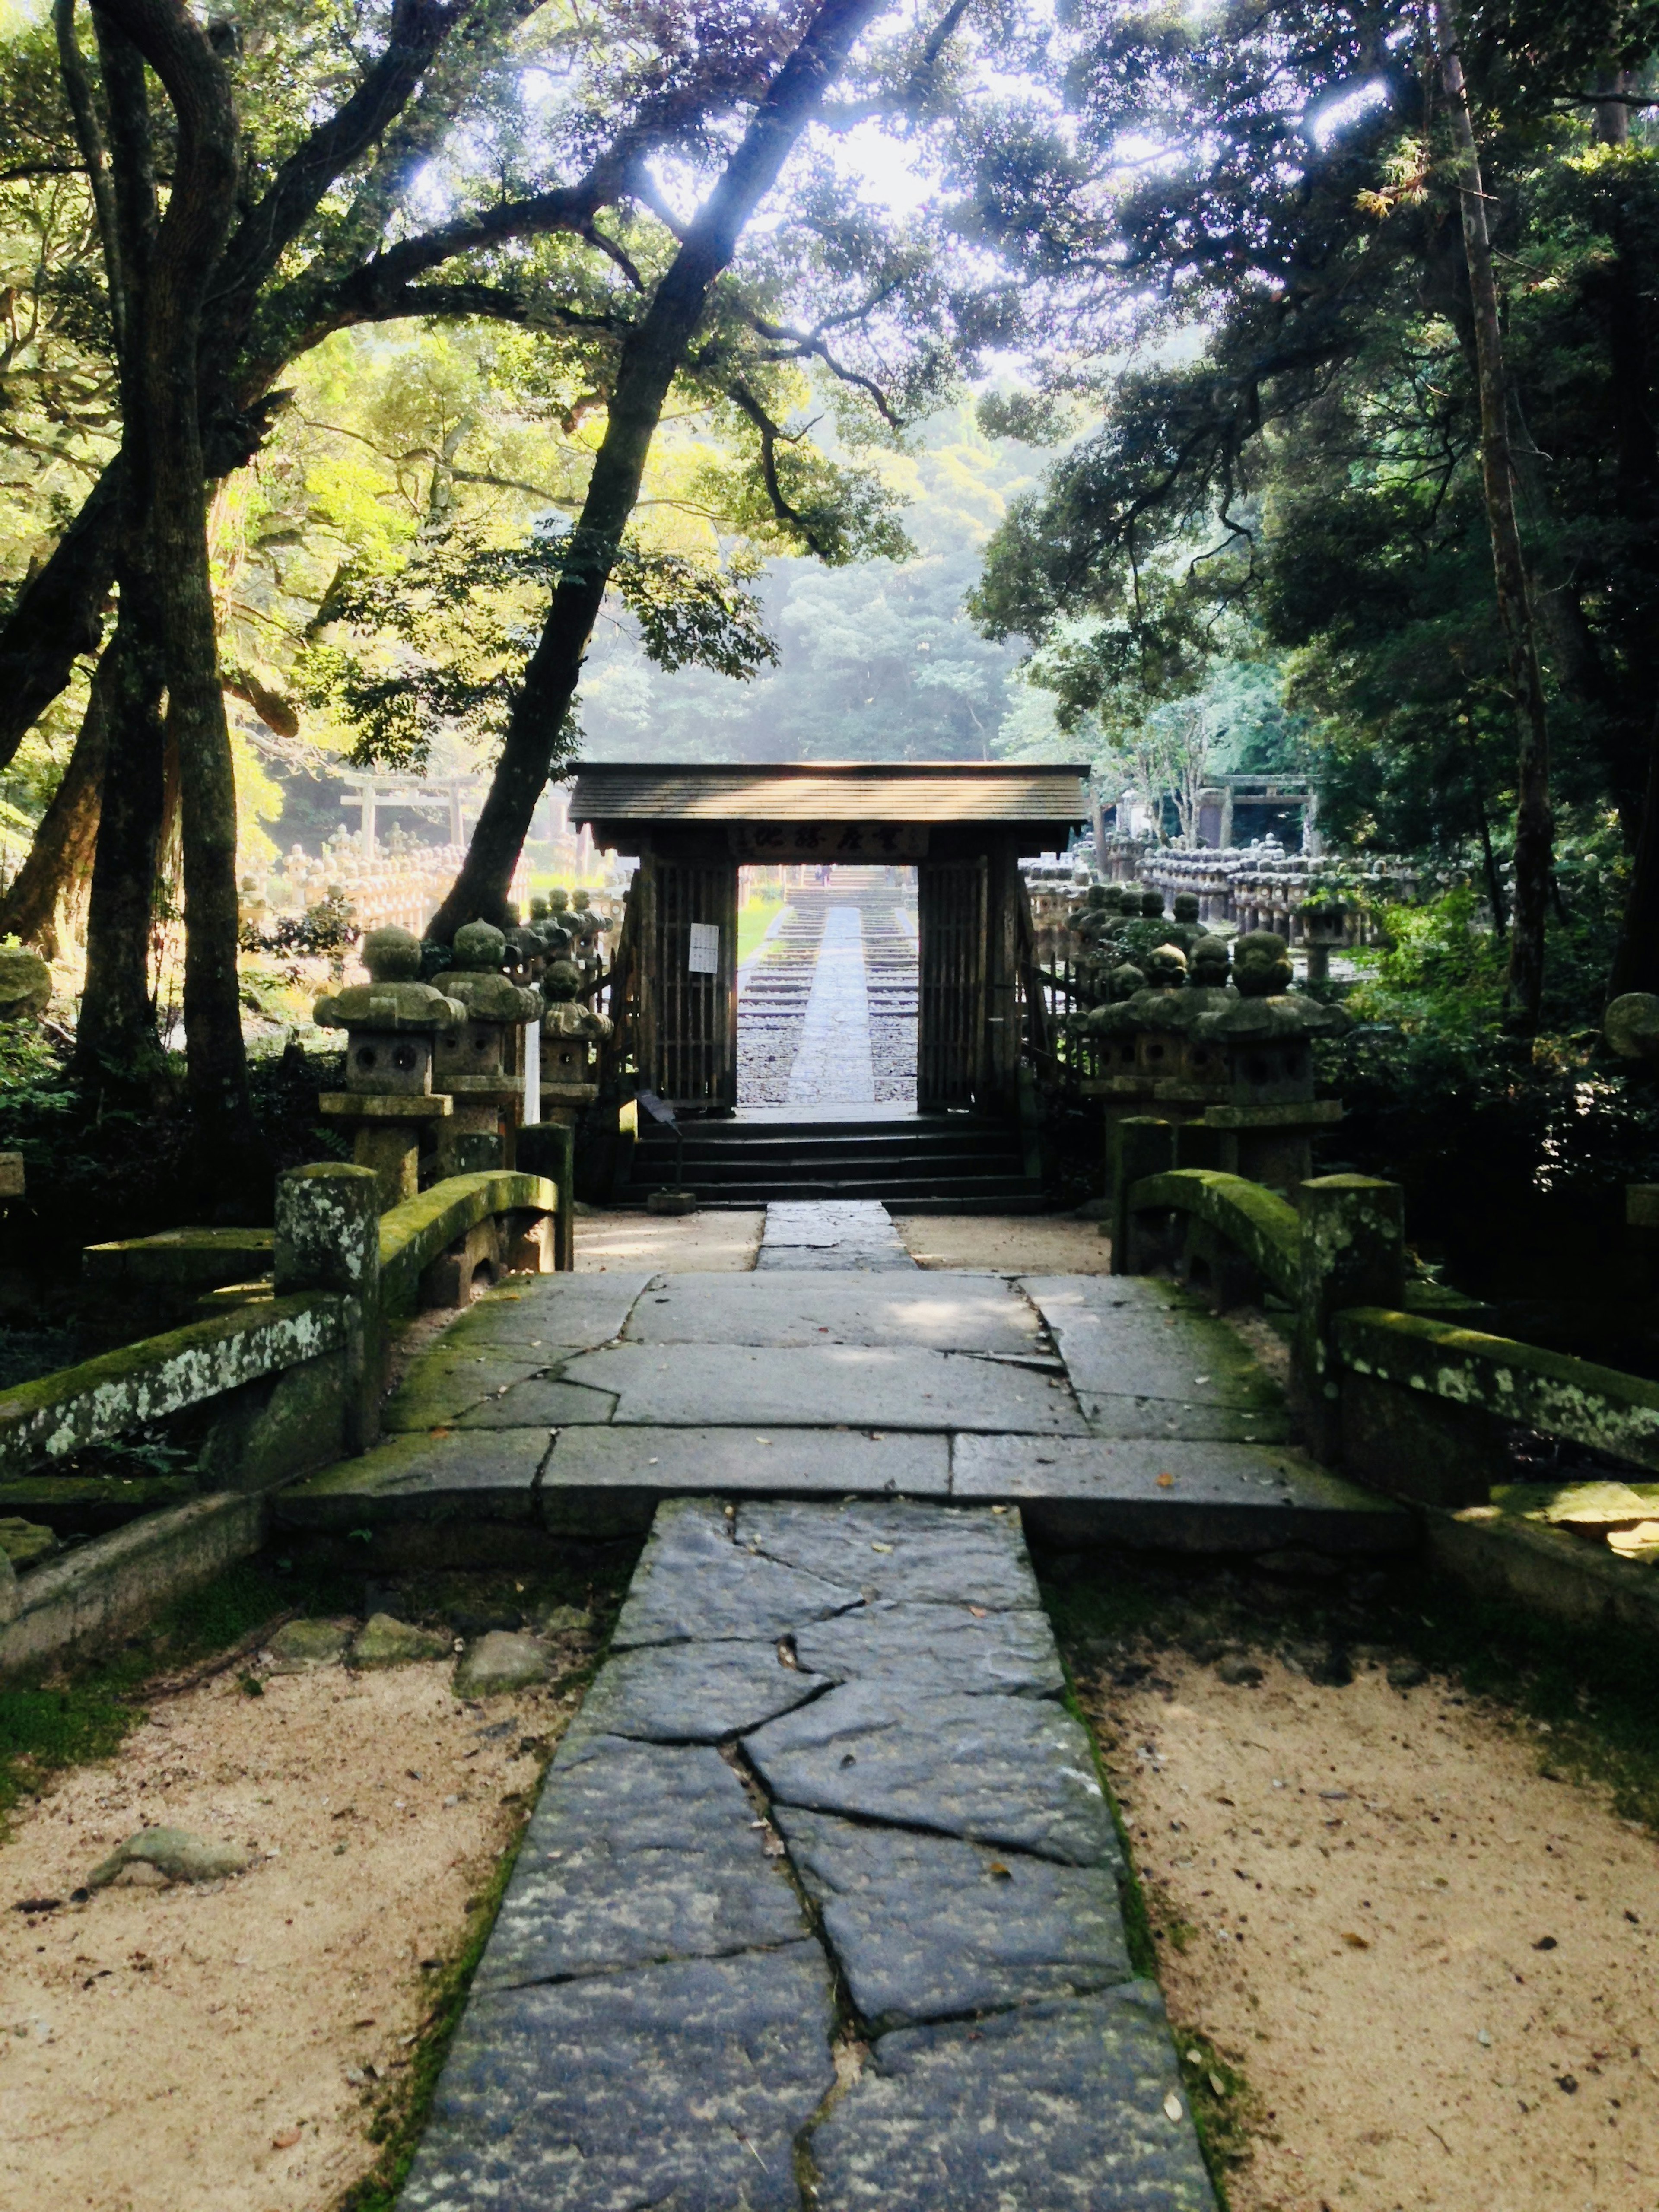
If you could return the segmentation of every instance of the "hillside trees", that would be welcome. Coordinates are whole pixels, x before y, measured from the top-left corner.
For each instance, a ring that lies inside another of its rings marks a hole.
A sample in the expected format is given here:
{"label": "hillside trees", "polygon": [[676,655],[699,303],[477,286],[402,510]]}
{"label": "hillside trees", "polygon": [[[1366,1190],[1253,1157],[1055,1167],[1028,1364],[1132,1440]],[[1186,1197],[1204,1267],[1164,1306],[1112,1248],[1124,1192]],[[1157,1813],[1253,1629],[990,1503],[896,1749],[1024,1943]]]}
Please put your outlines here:
{"label": "hillside trees", "polygon": [[[1102,427],[1068,452],[992,548],[978,609],[989,629],[1072,641],[1060,655],[1076,712],[1133,656],[1166,659],[1176,683],[1222,610],[1245,605],[1273,646],[1297,649],[1298,703],[1322,710],[1338,805],[1361,836],[1426,818],[1429,842],[1496,838],[1524,796],[1529,947],[1511,947],[1513,1008],[1524,1024],[1537,1014],[1537,939],[1547,885],[1547,804],[1526,744],[1493,751],[1498,725],[1537,731],[1544,700],[1504,647],[1481,477],[1480,349],[1441,61],[1420,8],[1316,4],[1220,10],[1169,34],[1133,9],[1082,8],[1067,90],[1092,167],[1081,180],[1073,149],[1034,138],[1021,146],[992,215],[1024,240],[1027,264],[1051,282],[1067,238],[1082,239],[1086,313],[1131,350],[1092,380],[1059,363],[1058,378],[1106,403]],[[1590,95],[1644,60],[1654,34],[1641,11],[1610,6],[1554,16],[1524,3],[1472,10],[1461,27],[1506,349],[1504,433],[1561,776],[1575,802],[1613,808],[1636,857],[1632,917],[1641,896],[1644,782],[1652,753],[1655,617],[1653,200],[1656,153],[1619,103]],[[1655,927],[1626,927],[1627,948],[1659,962]],[[1137,138],[1165,157],[1123,161]]]}
{"label": "hillside trees", "polygon": [[497,908],[525,821],[554,752],[592,619],[619,554],[658,418],[677,378],[720,422],[734,456],[724,488],[743,526],[838,558],[884,538],[866,479],[817,455],[792,404],[808,362],[880,428],[933,397],[981,334],[1008,328],[1005,300],[941,282],[927,241],[861,207],[820,149],[806,161],[744,270],[726,276],[740,238],[877,18],[896,19],[860,64],[856,122],[924,116],[955,95],[949,53],[969,12],[963,2],[916,15],[868,0],[789,0],[778,7],[534,8],[529,0],[400,0],[368,12],[293,11],[280,0],[204,33],[176,0],[116,0],[90,11],[91,52],[67,0],[56,24],[62,96],[42,97],[26,167],[85,177],[102,243],[102,351],[118,373],[121,444],[0,625],[0,762],[96,644],[112,583],[118,611],[67,785],[85,790],[106,757],[82,1049],[106,1072],[142,1062],[151,1031],[143,970],[154,855],[173,775],[186,810],[187,1034],[195,1105],[222,1132],[246,1131],[234,988],[229,759],[215,659],[206,493],[267,441],[288,365],[336,331],[416,317],[495,320],[524,329],[574,373],[580,408],[604,417],[574,530],[544,535],[553,588],[479,839],[445,923]]}

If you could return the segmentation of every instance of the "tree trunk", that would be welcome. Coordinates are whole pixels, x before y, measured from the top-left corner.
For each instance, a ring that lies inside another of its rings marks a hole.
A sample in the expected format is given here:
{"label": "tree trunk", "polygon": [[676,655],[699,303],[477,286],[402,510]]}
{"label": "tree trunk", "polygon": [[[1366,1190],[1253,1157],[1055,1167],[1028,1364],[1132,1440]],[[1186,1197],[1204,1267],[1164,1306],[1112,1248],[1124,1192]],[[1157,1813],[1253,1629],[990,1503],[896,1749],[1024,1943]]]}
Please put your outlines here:
{"label": "tree trunk", "polygon": [[153,617],[136,582],[124,599],[114,636],[100,665],[97,683],[106,699],[109,726],[108,756],[88,917],[88,969],[77,1035],[77,1065],[84,1080],[143,1096],[161,1068],[150,975],[152,915],[163,798],[162,678]]}
{"label": "tree trunk", "polygon": [[36,945],[49,959],[59,957],[67,916],[79,906],[91,872],[99,831],[100,800],[111,717],[111,691],[114,672],[106,653],[94,675],[80,732],[60,783],[38,828],[27,857],[0,903],[0,931]]}
{"label": "tree trunk", "polygon": [[460,874],[428,927],[428,936],[446,943],[471,919],[506,921],[508,887],[577,688],[582,660],[635,504],[660,412],[715,283],[732,257],[744,227],[776,178],[827,88],[844,68],[853,44],[882,0],[822,0],[799,43],[780,70],[656,290],[644,318],[624,345],[606,426],[570,545],[571,558],[553,595],[546,623],[511,716],[501,753]]}
{"label": "tree trunk", "polygon": [[259,1146],[249,1096],[239,994],[235,781],[217,659],[207,532],[206,479],[198,406],[198,344],[204,297],[235,215],[240,135],[228,73],[200,27],[179,0],[103,0],[104,12],[131,40],[163,83],[173,107],[178,135],[173,185],[149,269],[143,327],[133,343],[149,465],[148,517],[159,639],[167,690],[167,734],[179,758],[185,933],[185,1019],[190,1097],[207,1145],[209,1174],[233,1182],[253,1163]]}
{"label": "tree trunk", "polygon": [[1497,601],[1518,728],[1514,908],[1505,998],[1507,1023],[1523,1035],[1535,1030],[1540,1015],[1549,889],[1553,868],[1553,824],[1547,720],[1525,562],[1516,516],[1501,325],[1479,161],[1462,65],[1454,41],[1449,0],[1434,0],[1435,30],[1459,167],[1462,234],[1469,278],[1478,365],[1483,484],[1494,563]]}

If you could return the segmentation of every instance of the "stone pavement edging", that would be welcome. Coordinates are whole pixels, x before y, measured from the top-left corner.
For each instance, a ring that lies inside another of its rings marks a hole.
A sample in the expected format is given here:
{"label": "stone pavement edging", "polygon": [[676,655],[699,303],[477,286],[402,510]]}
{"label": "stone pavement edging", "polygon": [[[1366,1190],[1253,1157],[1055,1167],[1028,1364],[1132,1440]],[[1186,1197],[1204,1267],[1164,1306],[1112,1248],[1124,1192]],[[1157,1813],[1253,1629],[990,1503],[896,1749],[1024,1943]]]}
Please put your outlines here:
{"label": "stone pavement edging", "polygon": [[660,1505],[606,1662],[548,1774],[401,2201],[415,2212],[620,2212],[650,2203],[684,2212],[1214,2212],[1157,1990],[1133,1978],[1119,1902],[1120,1853],[1085,1735],[1057,1701],[1060,1668],[1013,1515],[884,1498],[825,1504],[675,1498]]}

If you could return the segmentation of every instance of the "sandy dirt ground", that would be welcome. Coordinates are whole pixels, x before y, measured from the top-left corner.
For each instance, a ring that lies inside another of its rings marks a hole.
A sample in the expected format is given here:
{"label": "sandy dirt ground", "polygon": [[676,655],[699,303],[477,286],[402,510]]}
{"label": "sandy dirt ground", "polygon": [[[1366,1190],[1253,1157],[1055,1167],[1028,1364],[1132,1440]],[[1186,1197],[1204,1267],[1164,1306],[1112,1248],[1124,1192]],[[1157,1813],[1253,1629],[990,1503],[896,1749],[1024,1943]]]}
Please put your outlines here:
{"label": "sandy dirt ground", "polygon": [[[337,1667],[268,1681],[262,1698],[244,1694],[234,1673],[159,1703],[112,1760],[60,1776],[47,1797],[18,1814],[0,1856],[0,2197],[8,2212],[319,2212],[374,2160],[367,2130],[423,2023],[432,1971],[462,1949],[472,1900],[526,1817],[544,1763],[574,1705],[548,1689],[465,1706],[452,1697],[447,1662],[355,1676]],[[142,1826],[175,1826],[254,1852],[251,1871],[217,1886],[110,1887],[79,1905],[67,1900],[98,1861]],[[19,1911],[20,1899],[65,1899],[52,1912]]]}
{"label": "sandy dirt ground", "polygon": [[910,1255],[924,1267],[1027,1273],[1109,1273],[1110,1244],[1099,1232],[1100,1224],[1068,1216],[987,1216],[919,1215],[897,1217],[896,1225]]}
{"label": "sandy dirt ground", "polygon": [[763,1210],[711,1211],[684,1217],[653,1217],[642,1212],[589,1212],[574,1224],[577,1272],[741,1272],[753,1270],[764,1224]]}
{"label": "sandy dirt ground", "polygon": [[1085,1686],[1147,1891],[1170,2014],[1241,2069],[1255,2095],[1255,2151],[1229,2183],[1236,2212],[1654,2212],[1659,2192],[1659,1847],[1588,1790],[1542,1775],[1538,1735],[1432,1682],[1402,1693],[1368,1665],[1345,1687],[1320,1687],[1268,1658],[1259,1686],[1227,1686],[1214,1670],[1170,1652],[1134,1686]]}
{"label": "sandy dirt ground", "polygon": [[[1027,1273],[1103,1273],[1109,1272],[1110,1244],[1099,1235],[1099,1224],[1068,1217],[898,1216],[895,1223],[908,1249],[923,1267]],[[577,1271],[735,1272],[753,1269],[764,1224],[763,1211],[712,1211],[683,1218],[655,1218],[636,1212],[595,1212],[579,1218],[576,1225]]]}

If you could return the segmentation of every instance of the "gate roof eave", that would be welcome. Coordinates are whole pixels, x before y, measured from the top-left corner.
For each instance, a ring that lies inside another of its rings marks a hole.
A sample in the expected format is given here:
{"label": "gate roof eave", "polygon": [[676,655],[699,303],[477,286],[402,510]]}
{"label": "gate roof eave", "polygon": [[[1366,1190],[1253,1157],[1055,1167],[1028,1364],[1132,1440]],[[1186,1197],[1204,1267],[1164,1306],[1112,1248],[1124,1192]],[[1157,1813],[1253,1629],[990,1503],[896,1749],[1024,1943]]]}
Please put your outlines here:
{"label": "gate roof eave", "polygon": [[588,824],[603,844],[625,846],[630,835],[657,829],[726,828],[760,823],[874,823],[937,826],[1014,834],[1023,848],[1042,851],[1063,844],[1071,829],[1090,819],[1087,763],[823,763],[763,764],[617,763],[582,764],[576,772],[570,800],[571,821]]}

